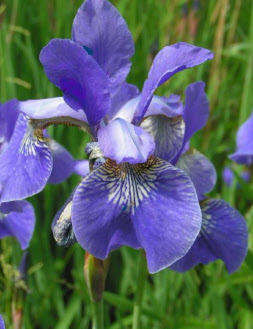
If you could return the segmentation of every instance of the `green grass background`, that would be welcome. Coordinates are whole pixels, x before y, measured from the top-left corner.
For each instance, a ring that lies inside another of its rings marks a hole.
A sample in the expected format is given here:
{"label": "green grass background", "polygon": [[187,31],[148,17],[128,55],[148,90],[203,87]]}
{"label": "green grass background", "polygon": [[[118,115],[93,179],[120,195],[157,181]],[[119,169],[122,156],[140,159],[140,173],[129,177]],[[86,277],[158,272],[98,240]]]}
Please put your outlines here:
{"label": "green grass background", "polygon": [[[235,189],[236,181],[231,188],[226,187],[220,176],[225,165],[232,165],[227,156],[235,150],[235,135],[238,128],[249,116],[253,107],[253,0],[200,0],[200,10],[194,10],[192,1],[168,0],[112,0],[126,20],[133,35],[136,47],[132,68],[128,81],[142,87],[152,61],[152,56],[165,45],[183,41],[211,49],[215,54],[215,59],[196,68],[179,73],[157,91],[159,95],[178,93],[183,95],[187,84],[199,80],[205,81],[211,107],[210,119],[207,126],[193,138],[192,145],[207,156],[215,165],[219,179],[211,196],[225,199],[238,209],[247,219],[250,232],[253,225],[252,184],[243,184],[241,189]],[[246,260],[238,272],[229,276],[223,263],[218,261],[207,266],[199,266],[183,275],[167,270],[148,277],[144,297],[142,328],[212,329],[253,329],[253,255],[250,251]],[[55,245],[50,228],[52,218],[77,183],[78,177],[73,177],[58,186],[48,185],[42,193],[30,199],[35,206],[37,218],[36,229],[29,249],[30,259],[28,273],[29,292],[25,302],[23,329],[68,329],[90,328],[90,307],[83,277],[83,264],[84,252],[78,244],[66,250]],[[21,100],[52,97],[62,94],[47,79],[38,58],[40,50],[53,38],[70,38],[72,22],[81,0],[8,0],[0,2],[0,102],[16,97]],[[105,315],[106,329],[130,329],[135,288],[138,252],[126,247],[113,253],[109,275],[106,283],[105,304]],[[13,269],[21,260],[21,250],[14,239],[6,238],[1,241],[0,267],[0,312],[5,318],[7,329],[12,329],[11,318],[11,303],[15,286]],[[50,129],[55,138],[67,147],[76,158],[83,158],[87,137],[75,128],[55,127]],[[188,16],[182,15],[182,6],[188,2]],[[243,169],[236,165],[232,169],[238,174]],[[252,251],[253,238],[250,233],[249,246]]]}

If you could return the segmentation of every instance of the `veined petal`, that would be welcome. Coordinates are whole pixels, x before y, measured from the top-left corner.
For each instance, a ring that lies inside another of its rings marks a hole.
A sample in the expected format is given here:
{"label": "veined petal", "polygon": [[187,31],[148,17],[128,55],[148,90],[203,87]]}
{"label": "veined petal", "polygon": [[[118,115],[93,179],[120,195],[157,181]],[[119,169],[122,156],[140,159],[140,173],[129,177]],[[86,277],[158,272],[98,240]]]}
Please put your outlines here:
{"label": "veined petal", "polygon": [[199,199],[203,199],[205,194],[211,191],[214,187],[216,183],[217,176],[215,168],[211,162],[203,155],[197,151],[193,149],[182,155],[176,165],[180,169],[186,173],[189,176],[193,183],[197,192]]}
{"label": "veined petal", "polygon": [[145,162],[152,153],[155,147],[155,143],[148,133],[141,128],[133,125],[122,119],[115,119],[106,126],[100,128],[98,132],[98,138],[99,146],[104,156],[114,160],[118,163],[124,162],[135,163],[141,163]]}
{"label": "veined petal", "polygon": [[149,133],[154,140],[156,146],[154,151],[154,155],[159,157],[165,160],[170,162],[170,160],[174,158],[181,148],[184,137],[185,128],[185,124],[182,117],[168,117],[164,115],[150,115],[152,116],[145,117],[141,124],[141,126],[145,131]]}
{"label": "veined petal", "polygon": [[169,46],[162,49],[157,55],[154,60],[151,68],[149,72],[148,79],[145,81],[140,102],[137,109],[136,118],[135,118],[137,122],[141,120],[144,116],[151,101],[153,95],[157,87],[158,87],[166,81],[172,76],[176,73],[185,69],[193,67],[213,58],[213,53],[207,49],[198,47],[182,42]]}
{"label": "veined petal", "polygon": [[0,314],[0,329],[5,329],[5,325],[2,317]]}
{"label": "veined petal", "polygon": [[111,5],[109,1],[101,0],[86,0],[79,9],[73,23],[72,34],[73,40],[86,49],[89,49],[90,54],[110,78],[112,81],[114,86],[116,86],[123,82],[128,74],[131,64],[130,59],[134,53],[134,45],[130,31],[129,31],[126,23],[115,7]]}
{"label": "veined petal", "polygon": [[3,186],[3,190],[1,198],[1,202],[5,202],[22,199],[35,194],[39,192],[43,189],[47,182],[52,170],[52,155],[47,144],[43,138],[41,129],[36,130],[30,123],[24,114],[20,114],[12,137],[7,149],[0,155],[0,181]]}
{"label": "veined petal", "polygon": [[3,203],[0,207],[0,239],[8,236],[12,236],[16,237],[20,244],[22,249],[26,249],[29,245],[34,229],[35,223],[35,216],[33,208],[31,204],[26,201],[13,201],[15,202]]}
{"label": "veined petal", "polygon": [[246,256],[247,252],[248,238],[248,232],[246,223],[242,215],[223,200],[210,199],[205,201],[201,205],[203,218],[202,223],[201,232],[188,253],[181,259],[171,266],[171,269],[180,272],[186,271],[199,264],[207,264],[220,258],[225,264],[229,273],[232,273],[238,269]]}
{"label": "veined petal", "polygon": [[103,71],[90,55],[80,46],[71,40],[63,39],[52,39],[46,47],[43,48],[40,54],[40,60],[50,81],[63,91],[65,101],[69,106],[75,110],[83,109],[91,126],[96,126],[109,110],[111,105],[109,90],[110,81]]}
{"label": "veined petal", "polygon": [[84,249],[98,258],[104,259],[108,256],[109,252],[123,245],[135,248],[144,248],[147,256],[148,266],[151,273],[156,272],[173,263],[188,251],[199,233],[201,222],[201,214],[195,190],[189,178],[183,172],[164,161],[151,156],[146,163],[134,165],[126,163],[118,165],[113,161],[109,160],[103,165],[88,175],[79,186],[74,194],[72,212],[72,221],[75,234],[78,241]]}
{"label": "veined petal", "polygon": [[75,111],[69,106],[65,103],[63,97],[54,97],[56,98],[41,99],[24,101],[20,102],[20,111],[28,116],[33,119],[47,119],[57,117],[68,117],[76,119],[82,121],[87,122],[87,118],[84,112],[81,108]]}
{"label": "veined petal", "polygon": [[236,140],[237,144],[237,148],[236,152],[231,155],[230,154],[230,159],[240,164],[242,164],[249,165],[253,163],[253,137],[252,133],[253,129],[253,111],[249,119],[242,125],[238,131]]}

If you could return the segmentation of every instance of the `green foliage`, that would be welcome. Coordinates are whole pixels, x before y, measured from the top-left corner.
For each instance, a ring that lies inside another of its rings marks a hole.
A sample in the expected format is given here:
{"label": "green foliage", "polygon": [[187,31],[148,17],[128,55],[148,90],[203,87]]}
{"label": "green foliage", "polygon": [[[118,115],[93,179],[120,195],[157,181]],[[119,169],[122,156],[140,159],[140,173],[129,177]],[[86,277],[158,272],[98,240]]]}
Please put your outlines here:
{"label": "green foliage", "polygon": [[[192,1],[188,0],[189,12],[187,18],[182,15],[183,0],[113,0],[112,3],[116,6],[128,23],[136,44],[136,51],[128,81],[142,87],[155,53],[165,45],[185,41],[211,49],[215,54],[215,59],[196,68],[178,74],[157,91],[161,96],[176,92],[183,95],[187,84],[199,80],[205,81],[211,107],[209,124],[194,137],[192,145],[205,154],[217,166],[218,182],[211,196],[225,199],[246,216],[250,230],[253,226],[252,185],[242,184],[241,190],[226,187],[221,178],[222,168],[230,163],[228,156],[235,148],[235,135],[239,126],[250,115],[253,105],[253,3],[249,0],[201,0],[199,12],[192,9]],[[166,270],[149,277],[144,295],[142,328],[164,329],[168,328],[187,329],[251,329],[253,321],[252,309],[253,297],[253,255],[251,250],[239,271],[229,277],[224,265],[219,261],[207,266],[199,266],[185,274],[179,274]],[[67,249],[58,248],[52,239],[51,228],[52,218],[78,182],[78,177],[73,177],[59,186],[47,186],[43,193],[32,198],[37,217],[36,230],[30,246],[29,290],[24,311],[23,329],[45,328],[64,329],[72,328],[79,329],[90,328],[91,309],[83,275],[84,251],[77,245]],[[21,100],[57,96],[61,94],[47,79],[38,58],[40,49],[53,37],[70,38],[72,21],[82,0],[50,0],[36,1],[6,0],[0,4],[0,102],[16,97]],[[119,329],[130,328],[137,275],[136,266],[138,252],[127,248],[112,253],[111,264],[106,284],[105,303],[105,316],[106,328]],[[14,239],[3,239],[1,243],[0,270],[0,310],[6,321],[6,326],[11,329],[11,299],[13,288],[12,268],[20,262],[21,253]],[[50,132],[78,158],[84,158],[84,147],[89,138],[76,129],[67,127],[55,127]],[[235,165],[237,177],[242,168]],[[250,235],[250,247],[253,251],[253,241]]]}

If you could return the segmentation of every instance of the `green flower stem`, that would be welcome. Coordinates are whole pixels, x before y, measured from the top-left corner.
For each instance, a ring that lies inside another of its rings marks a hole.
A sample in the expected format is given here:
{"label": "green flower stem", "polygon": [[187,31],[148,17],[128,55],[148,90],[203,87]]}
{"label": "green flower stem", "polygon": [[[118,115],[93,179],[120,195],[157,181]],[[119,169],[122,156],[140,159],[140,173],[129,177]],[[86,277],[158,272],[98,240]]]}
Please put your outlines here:
{"label": "green flower stem", "polygon": [[137,286],[136,293],[135,301],[133,311],[133,322],[132,329],[140,329],[141,310],[143,295],[147,272],[146,256],[143,250],[141,250],[138,268]]}
{"label": "green flower stem", "polygon": [[103,310],[103,300],[101,299],[100,301],[95,303],[93,302],[91,302],[92,316],[92,329],[103,329],[104,327]]}

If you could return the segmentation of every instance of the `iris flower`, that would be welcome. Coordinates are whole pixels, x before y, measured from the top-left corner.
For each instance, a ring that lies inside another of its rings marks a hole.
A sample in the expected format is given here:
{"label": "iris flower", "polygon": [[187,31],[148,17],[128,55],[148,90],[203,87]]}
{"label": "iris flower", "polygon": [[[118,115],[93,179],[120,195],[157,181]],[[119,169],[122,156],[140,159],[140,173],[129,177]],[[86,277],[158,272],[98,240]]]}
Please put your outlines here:
{"label": "iris flower", "polygon": [[[235,178],[234,172],[229,167],[225,167],[223,171],[222,176],[223,180],[228,187],[231,187]],[[250,180],[250,174],[249,170],[245,170],[240,173],[240,177],[244,182],[248,183]],[[236,186],[238,188],[242,187],[241,186],[239,182],[238,182]]]}
{"label": "iris flower", "polygon": [[[73,172],[81,176],[85,176],[88,171],[88,162],[85,160],[75,160],[66,149],[49,136],[46,130],[42,130],[48,126],[43,122],[37,122],[31,119],[26,115],[20,112],[20,102],[16,101],[12,101],[5,106],[1,112],[1,125],[6,125],[1,130],[1,138],[2,142],[0,159],[0,181],[2,185],[2,193],[0,202],[6,202],[23,199],[41,191],[47,183],[57,184],[67,179]],[[57,98],[53,103],[57,102]]]}
{"label": "iris flower", "polygon": [[237,142],[237,148],[236,152],[231,155],[230,156],[230,160],[231,159],[239,164],[250,165],[253,163],[253,132],[252,134],[253,128],[253,111],[252,113],[248,120],[242,125],[238,131],[236,140]]}
{"label": "iris flower", "polygon": [[[35,216],[34,211],[32,206],[29,202],[21,200],[22,201],[16,201],[4,203],[0,204],[0,239],[1,239],[7,236],[12,236],[16,237],[20,244],[22,249],[26,249],[28,246],[33,233],[35,221]],[[18,101],[12,100],[4,104],[0,104],[0,155],[7,149],[19,114],[18,110]],[[0,197],[2,192],[2,185],[0,180]]]}
{"label": "iris flower", "polygon": [[[30,118],[27,126],[17,127],[16,139],[12,140],[15,154],[10,151],[2,160],[5,169],[10,167],[10,161],[21,161],[18,174],[25,185],[15,193],[7,183],[4,187],[4,194],[10,198],[36,193],[43,188],[51,167],[51,160],[46,139],[43,136],[43,130],[50,124],[64,124],[77,126],[90,133],[97,146],[90,152],[90,160],[96,152],[106,158],[106,162],[86,176],[69,199],[63,214],[71,219],[75,236],[82,247],[97,258],[106,259],[111,251],[125,245],[138,249],[143,248],[146,253],[149,271],[156,272],[172,264],[185,255],[192,246],[200,231],[202,218],[197,195],[194,185],[186,173],[172,165],[176,161],[175,157],[186,148],[189,139],[193,133],[202,127],[209,109],[202,81],[191,85],[186,89],[186,102],[184,107],[178,96],[162,97],[154,96],[155,90],[176,73],[198,65],[213,58],[213,54],[208,50],[185,43],[179,43],[163,48],[155,58],[141,92],[134,86],[125,81],[131,66],[130,59],[134,52],[133,40],[125,22],[118,12],[107,0],[86,0],[79,9],[73,23],[72,40],[64,39],[54,39],[41,51],[40,60],[50,81],[63,91],[63,98],[29,101],[22,103],[20,111]],[[20,149],[20,145],[24,145],[22,154],[16,151]]]}

